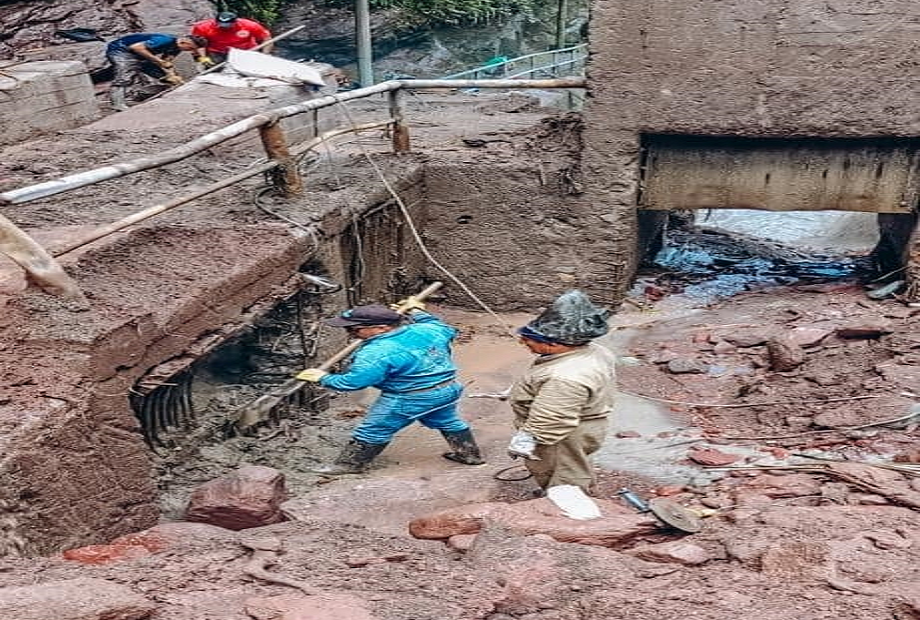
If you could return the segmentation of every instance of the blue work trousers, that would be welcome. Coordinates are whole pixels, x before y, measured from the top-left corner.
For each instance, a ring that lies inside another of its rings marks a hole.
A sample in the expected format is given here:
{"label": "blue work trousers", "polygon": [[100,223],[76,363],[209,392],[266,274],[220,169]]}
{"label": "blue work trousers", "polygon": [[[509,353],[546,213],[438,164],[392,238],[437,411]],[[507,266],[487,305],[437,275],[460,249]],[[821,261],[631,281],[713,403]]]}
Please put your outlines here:
{"label": "blue work trousers", "polygon": [[404,393],[392,393],[382,392],[378,399],[370,407],[364,419],[353,432],[353,438],[362,442],[372,444],[388,444],[397,432],[417,421],[426,427],[443,432],[457,432],[469,429],[469,425],[458,416],[458,403],[463,387],[456,382],[446,386],[420,392]]}

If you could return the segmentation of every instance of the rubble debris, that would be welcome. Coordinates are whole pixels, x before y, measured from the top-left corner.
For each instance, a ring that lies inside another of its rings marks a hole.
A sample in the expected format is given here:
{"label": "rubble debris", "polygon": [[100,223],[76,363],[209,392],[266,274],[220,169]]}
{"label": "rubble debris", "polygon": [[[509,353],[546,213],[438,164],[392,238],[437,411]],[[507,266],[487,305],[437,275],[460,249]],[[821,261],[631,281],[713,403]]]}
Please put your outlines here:
{"label": "rubble debris", "polygon": [[25,586],[0,588],[0,616],[6,620],[111,620],[139,620],[150,617],[158,608],[156,604],[123,585],[102,579],[92,578],[80,578],[67,580],[47,582]]}
{"label": "rubble debris", "polygon": [[266,568],[276,563],[278,555],[283,549],[280,539],[268,537],[247,537],[240,540],[241,545],[252,551],[251,559],[247,563],[243,569],[243,573],[257,579],[268,582],[287,586],[297,589],[308,595],[320,594],[320,590],[305,582],[282,575],[271,573]]}

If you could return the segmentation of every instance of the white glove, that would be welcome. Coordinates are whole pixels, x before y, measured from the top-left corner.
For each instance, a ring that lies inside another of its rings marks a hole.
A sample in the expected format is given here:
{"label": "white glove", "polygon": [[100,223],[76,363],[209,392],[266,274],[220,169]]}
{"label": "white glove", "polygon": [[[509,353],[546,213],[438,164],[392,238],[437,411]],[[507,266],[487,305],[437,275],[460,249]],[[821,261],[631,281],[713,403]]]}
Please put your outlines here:
{"label": "white glove", "polygon": [[528,431],[519,430],[511,439],[507,449],[509,456],[513,459],[522,457],[529,460],[542,460],[533,453],[537,445],[535,438]]}

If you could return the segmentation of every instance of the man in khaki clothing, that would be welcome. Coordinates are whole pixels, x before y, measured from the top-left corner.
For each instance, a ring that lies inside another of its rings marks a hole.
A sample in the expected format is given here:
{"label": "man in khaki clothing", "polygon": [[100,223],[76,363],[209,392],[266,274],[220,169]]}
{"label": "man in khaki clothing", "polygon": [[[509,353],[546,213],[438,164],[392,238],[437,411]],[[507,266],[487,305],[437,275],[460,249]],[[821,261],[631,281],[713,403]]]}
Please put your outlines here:
{"label": "man in khaki clothing", "polygon": [[556,299],[550,308],[534,321],[518,330],[522,343],[538,356],[528,370],[514,384],[509,397],[515,417],[514,424],[517,430],[508,447],[510,456],[526,458],[525,464],[543,490],[560,485],[575,485],[589,493],[596,479],[588,456],[599,449],[605,438],[608,415],[612,409],[615,395],[615,356],[608,350],[590,341],[608,332],[607,319],[610,311],[596,306],[580,291],[569,291]]}

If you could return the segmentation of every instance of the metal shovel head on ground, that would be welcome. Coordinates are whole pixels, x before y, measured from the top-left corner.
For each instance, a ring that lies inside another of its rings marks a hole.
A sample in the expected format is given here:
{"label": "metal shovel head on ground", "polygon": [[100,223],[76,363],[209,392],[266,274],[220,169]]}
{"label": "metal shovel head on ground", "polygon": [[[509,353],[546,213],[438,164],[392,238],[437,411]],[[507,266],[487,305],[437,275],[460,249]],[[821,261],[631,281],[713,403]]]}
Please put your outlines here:
{"label": "metal shovel head on ground", "polygon": [[[272,410],[309,383],[296,378],[292,378],[275,387],[253,401],[238,409],[228,422],[224,430],[227,435],[240,434],[270,417]],[[316,367],[323,370],[328,370],[359,348],[364,341],[354,340]],[[443,282],[434,282],[413,297],[421,302],[443,286]],[[406,310],[396,310],[403,315]]]}
{"label": "metal shovel head on ground", "polygon": [[617,492],[627,503],[642,513],[651,513],[664,527],[676,529],[688,533],[695,533],[702,530],[702,523],[696,515],[686,508],[674,501],[666,498],[656,498],[647,502],[628,489],[624,488]]}

